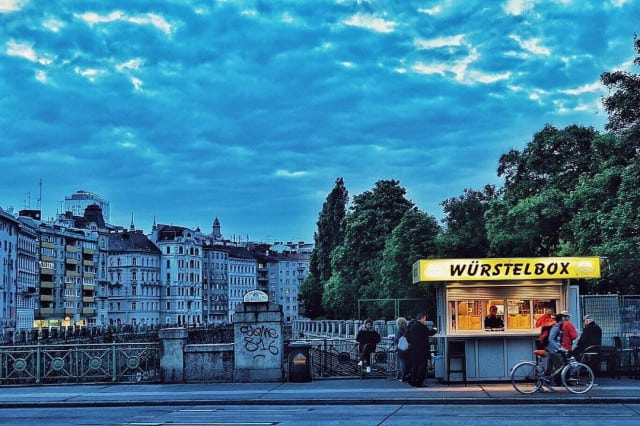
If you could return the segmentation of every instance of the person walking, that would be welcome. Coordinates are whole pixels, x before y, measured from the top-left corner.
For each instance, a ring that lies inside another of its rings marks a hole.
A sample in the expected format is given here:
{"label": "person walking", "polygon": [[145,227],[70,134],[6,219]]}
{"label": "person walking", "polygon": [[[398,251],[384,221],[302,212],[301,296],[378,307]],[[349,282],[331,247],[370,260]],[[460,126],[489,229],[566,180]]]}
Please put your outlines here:
{"label": "person walking", "polygon": [[359,356],[360,360],[358,366],[365,368],[367,373],[371,372],[370,361],[371,354],[375,352],[377,344],[381,341],[380,335],[373,327],[373,320],[369,318],[364,321],[364,328],[359,331],[356,337],[356,340],[359,344]]}
{"label": "person walking", "polygon": [[430,330],[426,325],[427,317],[425,313],[419,313],[414,320],[410,322],[407,332],[407,338],[410,346],[409,350],[409,354],[411,365],[411,373],[410,384],[415,387],[426,387],[426,377],[428,362],[431,357],[429,341],[429,337],[433,335],[438,331],[434,328]]}

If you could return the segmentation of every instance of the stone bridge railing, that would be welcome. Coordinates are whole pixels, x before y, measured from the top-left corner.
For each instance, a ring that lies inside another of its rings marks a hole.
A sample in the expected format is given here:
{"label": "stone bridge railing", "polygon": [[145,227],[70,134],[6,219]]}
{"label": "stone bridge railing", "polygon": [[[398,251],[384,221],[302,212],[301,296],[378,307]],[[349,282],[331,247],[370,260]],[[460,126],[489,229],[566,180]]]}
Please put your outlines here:
{"label": "stone bridge railing", "polygon": [[[350,338],[355,339],[359,330],[365,321],[358,320],[297,320],[292,323],[292,339],[313,338]],[[376,320],[374,323],[374,329],[380,334],[383,339],[395,334],[395,321]]]}

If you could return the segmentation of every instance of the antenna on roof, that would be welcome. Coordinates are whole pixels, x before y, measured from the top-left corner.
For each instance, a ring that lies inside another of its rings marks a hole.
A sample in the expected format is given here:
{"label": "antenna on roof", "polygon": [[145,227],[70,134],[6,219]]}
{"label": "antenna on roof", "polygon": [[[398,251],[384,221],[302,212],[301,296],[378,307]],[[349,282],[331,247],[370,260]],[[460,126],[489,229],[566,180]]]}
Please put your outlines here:
{"label": "antenna on roof", "polygon": [[41,209],[42,193],[42,178],[40,178],[39,181],[39,197],[37,201],[37,209],[39,210]]}

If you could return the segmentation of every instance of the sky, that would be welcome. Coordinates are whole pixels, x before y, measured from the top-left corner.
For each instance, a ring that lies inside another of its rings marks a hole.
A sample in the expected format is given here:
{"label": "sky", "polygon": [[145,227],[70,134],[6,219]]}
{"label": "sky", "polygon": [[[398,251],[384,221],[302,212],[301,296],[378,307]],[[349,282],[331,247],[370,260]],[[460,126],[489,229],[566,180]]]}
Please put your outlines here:
{"label": "sky", "polygon": [[45,219],[62,212],[62,200],[78,190],[94,192],[110,202],[110,223],[150,231],[153,221],[209,231],[215,218],[219,218],[224,238],[258,241],[312,241],[320,211],[337,178],[343,178],[350,197],[372,190],[378,180],[396,179],[418,208],[442,220],[442,201],[488,184],[502,184],[497,172],[499,157],[512,149],[522,149],[547,123],[560,128],[575,124],[603,131],[607,118],[600,101],[608,93],[599,80],[602,72],[620,70],[633,71],[633,33],[639,31],[640,1],[624,0],[177,0],[156,1],[0,0],[0,208],[40,208]]}

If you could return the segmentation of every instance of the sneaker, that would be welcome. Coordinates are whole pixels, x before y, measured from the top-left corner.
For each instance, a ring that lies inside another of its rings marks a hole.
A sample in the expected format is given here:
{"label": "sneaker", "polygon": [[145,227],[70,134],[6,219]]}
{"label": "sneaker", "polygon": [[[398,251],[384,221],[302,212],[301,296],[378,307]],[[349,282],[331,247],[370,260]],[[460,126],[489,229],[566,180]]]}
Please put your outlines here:
{"label": "sneaker", "polygon": [[360,366],[364,365],[363,364],[362,360],[360,361],[359,361],[357,365]]}
{"label": "sneaker", "polygon": [[366,367],[366,372],[369,373],[371,372],[371,368],[370,367]]}

